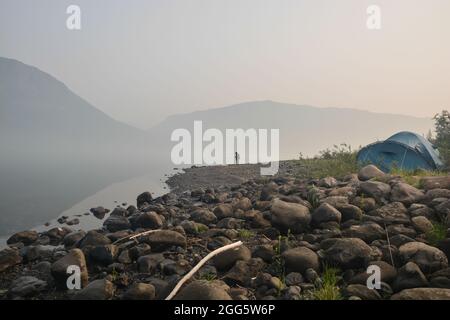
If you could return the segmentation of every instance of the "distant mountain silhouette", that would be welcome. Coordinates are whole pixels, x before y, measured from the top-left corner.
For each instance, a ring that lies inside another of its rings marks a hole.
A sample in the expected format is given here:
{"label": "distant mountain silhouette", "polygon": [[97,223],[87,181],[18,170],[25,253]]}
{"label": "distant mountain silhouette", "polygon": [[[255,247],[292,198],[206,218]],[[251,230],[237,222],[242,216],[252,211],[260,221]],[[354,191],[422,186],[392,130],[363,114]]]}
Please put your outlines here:
{"label": "distant mountain silhouette", "polygon": [[0,58],[0,145],[3,150],[10,150],[14,153],[26,150],[35,154],[64,153],[118,155],[118,150],[133,152],[144,152],[147,148],[158,149],[157,153],[149,151],[151,155],[168,159],[170,148],[175,144],[169,140],[173,129],[180,128],[192,129],[194,120],[202,120],[205,128],[231,129],[242,128],[280,128],[281,159],[296,158],[300,152],[305,155],[315,155],[320,150],[345,142],[355,147],[384,139],[398,131],[405,130],[425,134],[433,127],[431,119],[400,115],[376,113],[352,109],[336,108],[320,108],[309,106],[280,103],[271,101],[259,101],[236,104],[232,106],[171,116],[146,132],[120,122],[103,113],[75,94],[61,82],[45,72],[12,59]]}
{"label": "distant mountain silhouette", "polygon": [[299,153],[310,156],[316,155],[321,150],[331,147],[335,144],[346,143],[356,148],[378,140],[383,140],[398,131],[405,130],[416,132],[420,134],[426,134],[432,127],[432,120],[428,119],[402,115],[384,114],[345,108],[323,108],[301,105],[288,104],[271,101],[254,101],[220,108],[177,115],[169,117],[150,130],[151,135],[158,138],[162,146],[176,144],[170,141],[170,133],[177,128],[185,128],[192,131],[194,120],[202,120],[204,131],[208,128],[217,128],[221,130],[241,128],[245,129],[252,128],[280,129],[280,159],[291,159],[298,158]]}
{"label": "distant mountain silhouette", "polygon": [[36,68],[11,59],[0,58],[0,236],[40,224],[59,215],[62,211],[111,184],[148,172],[149,166],[148,133],[115,120],[97,109],[74,93],[61,82],[48,74]]}
{"label": "distant mountain silhouette", "polygon": [[50,75],[36,68],[11,59],[0,58],[0,145],[2,149],[15,153],[29,152],[33,154],[49,154],[66,152],[79,154],[84,153],[113,153],[118,148],[136,147],[145,141],[145,132],[115,120],[97,109],[74,93],[61,82]]}

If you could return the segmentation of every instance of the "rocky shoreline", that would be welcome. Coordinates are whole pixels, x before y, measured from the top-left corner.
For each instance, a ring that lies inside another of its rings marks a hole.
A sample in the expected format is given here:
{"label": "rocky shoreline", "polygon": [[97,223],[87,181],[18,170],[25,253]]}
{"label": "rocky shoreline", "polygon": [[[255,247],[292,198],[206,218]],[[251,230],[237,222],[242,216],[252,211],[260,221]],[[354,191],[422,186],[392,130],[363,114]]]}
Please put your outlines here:
{"label": "rocky shoreline", "polygon": [[[147,191],[137,197],[136,205],[115,208],[111,212],[101,207],[92,209],[92,214],[104,221],[102,229],[87,232],[66,227],[54,228],[45,232],[27,231],[16,233],[8,239],[9,248],[0,251],[0,299],[165,299],[181,278],[212,251],[237,241],[244,242],[239,248],[223,252],[210,260],[182,287],[174,299],[232,299],[236,300],[273,299],[293,300],[312,299],[450,299],[450,269],[448,265],[450,254],[450,176],[422,177],[418,186],[409,185],[399,176],[386,175],[373,166],[367,166],[356,173],[342,178],[302,179],[295,176],[295,162],[282,162],[279,175],[272,177],[260,177],[257,165],[191,168],[167,180],[172,192],[154,199]],[[67,290],[67,267],[73,265],[79,267],[82,290]],[[379,289],[368,289],[367,282],[369,265],[380,269],[381,283]]]}

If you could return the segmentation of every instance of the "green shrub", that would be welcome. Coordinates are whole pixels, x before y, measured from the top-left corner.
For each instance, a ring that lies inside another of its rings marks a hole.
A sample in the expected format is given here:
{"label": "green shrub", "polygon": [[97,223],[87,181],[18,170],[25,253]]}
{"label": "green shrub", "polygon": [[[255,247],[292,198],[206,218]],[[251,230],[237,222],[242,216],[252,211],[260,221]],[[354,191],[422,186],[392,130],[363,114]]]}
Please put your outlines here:
{"label": "green shrub", "polygon": [[448,174],[442,171],[430,171],[421,169],[411,170],[397,169],[399,168],[394,167],[395,168],[392,168],[390,174],[395,175],[402,177],[403,181],[404,181],[410,185],[415,187],[417,188],[421,188],[421,179],[422,177],[433,176],[439,176],[446,175]]}
{"label": "green shrub", "polygon": [[250,239],[254,237],[255,237],[255,233],[249,230],[245,229],[240,229],[239,228],[238,233],[239,238],[244,239]]}
{"label": "green shrub", "polygon": [[439,242],[445,239],[446,239],[447,231],[447,224],[444,222],[435,222],[434,221],[432,230],[427,233],[426,236],[429,243],[434,246],[438,245]]}
{"label": "green shrub", "polygon": [[313,298],[316,300],[343,300],[340,290],[338,286],[338,276],[339,270],[335,268],[328,266],[324,266],[324,270],[321,279],[322,279],[321,283],[313,292]]}
{"label": "green shrub", "polygon": [[447,172],[450,167],[450,111],[444,110],[439,114],[435,115],[434,119],[435,123],[435,127],[436,137],[432,141],[439,151],[446,167]]}
{"label": "green shrub", "polygon": [[202,224],[196,224],[196,227],[197,233],[203,233],[207,231],[208,231],[208,227]]}
{"label": "green shrub", "polygon": [[286,236],[284,236],[280,235],[277,242],[274,247],[274,250],[275,254],[273,260],[273,266],[276,274],[283,284],[285,284],[285,279],[286,273],[285,266],[285,262],[282,256],[281,257],[282,245],[284,242],[286,246],[289,247],[290,237],[291,239],[291,233],[289,229],[288,232]]}
{"label": "green shrub", "polygon": [[350,145],[342,144],[340,146],[334,145],[332,149],[327,149],[319,152],[319,156],[311,158],[304,158],[301,156],[299,160],[297,160],[298,167],[297,174],[299,177],[312,178],[323,178],[329,176],[338,177],[342,177],[348,174],[358,172],[358,167],[356,158],[357,154],[357,151],[353,151]]}
{"label": "green shrub", "polygon": [[199,280],[205,280],[209,282],[216,280],[217,278],[216,274],[212,273],[206,273],[204,274],[203,274],[199,276],[198,277]]}
{"label": "green shrub", "polygon": [[320,205],[320,200],[319,191],[313,186],[309,186],[307,192],[307,201],[311,204],[314,209],[318,208]]}

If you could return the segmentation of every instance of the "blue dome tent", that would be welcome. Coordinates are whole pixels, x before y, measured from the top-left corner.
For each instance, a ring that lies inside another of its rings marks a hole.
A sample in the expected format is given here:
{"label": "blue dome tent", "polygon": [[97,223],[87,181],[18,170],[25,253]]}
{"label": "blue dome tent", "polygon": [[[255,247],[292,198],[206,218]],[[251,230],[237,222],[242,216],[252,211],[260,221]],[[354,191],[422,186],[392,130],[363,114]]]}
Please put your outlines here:
{"label": "blue dome tent", "polygon": [[404,170],[413,170],[418,169],[433,170],[440,169],[443,165],[439,155],[439,151],[425,138],[415,133],[406,132],[400,132],[381,142],[375,142],[361,149],[357,156],[358,163],[362,165],[369,164],[374,164],[385,172],[389,172],[394,167]]}

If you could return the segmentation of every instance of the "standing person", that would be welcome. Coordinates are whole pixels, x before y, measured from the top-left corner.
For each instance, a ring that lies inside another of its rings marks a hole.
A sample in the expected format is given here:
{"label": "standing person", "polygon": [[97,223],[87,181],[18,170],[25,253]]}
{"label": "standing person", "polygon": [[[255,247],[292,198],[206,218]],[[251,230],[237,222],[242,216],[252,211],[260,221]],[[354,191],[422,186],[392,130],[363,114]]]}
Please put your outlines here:
{"label": "standing person", "polygon": [[239,164],[239,156],[238,152],[235,152],[235,164]]}

